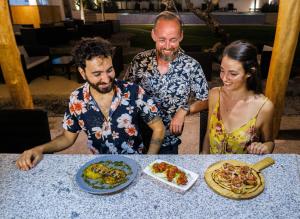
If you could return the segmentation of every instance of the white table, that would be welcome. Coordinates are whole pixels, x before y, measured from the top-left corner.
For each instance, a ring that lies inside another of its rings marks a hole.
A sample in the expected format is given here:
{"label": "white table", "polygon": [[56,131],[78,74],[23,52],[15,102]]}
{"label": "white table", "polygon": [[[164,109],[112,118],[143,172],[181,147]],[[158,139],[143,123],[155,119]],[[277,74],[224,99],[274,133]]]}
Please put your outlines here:
{"label": "white table", "polygon": [[[0,212],[1,218],[121,218],[243,218],[300,218],[300,174],[299,170],[300,156],[292,154],[288,155],[269,155],[276,163],[262,171],[265,178],[265,191],[254,199],[238,201],[226,198],[216,194],[207,186],[203,178],[205,170],[212,164],[223,159],[236,159],[251,163],[257,162],[266,156],[246,155],[164,155],[157,156],[135,155],[129,157],[137,161],[140,169],[137,177],[131,185],[121,192],[111,195],[94,195],[86,193],[80,190],[74,181],[74,177],[79,168],[88,161],[96,157],[92,155],[46,155],[37,167],[27,172],[19,171],[14,164],[19,155],[9,154],[0,154]],[[142,169],[157,158],[171,162],[195,172],[200,175],[194,186],[183,195],[142,173]]]}

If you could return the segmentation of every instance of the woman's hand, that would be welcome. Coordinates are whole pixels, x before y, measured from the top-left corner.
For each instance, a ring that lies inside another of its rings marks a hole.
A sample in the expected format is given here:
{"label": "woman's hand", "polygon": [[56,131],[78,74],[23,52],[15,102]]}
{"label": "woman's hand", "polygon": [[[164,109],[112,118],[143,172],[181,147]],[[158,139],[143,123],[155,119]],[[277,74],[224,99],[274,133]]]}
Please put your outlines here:
{"label": "woman's hand", "polygon": [[267,145],[262,144],[264,143],[258,142],[254,142],[249,146],[247,148],[248,153],[253,154],[261,154],[259,155],[270,153]]}

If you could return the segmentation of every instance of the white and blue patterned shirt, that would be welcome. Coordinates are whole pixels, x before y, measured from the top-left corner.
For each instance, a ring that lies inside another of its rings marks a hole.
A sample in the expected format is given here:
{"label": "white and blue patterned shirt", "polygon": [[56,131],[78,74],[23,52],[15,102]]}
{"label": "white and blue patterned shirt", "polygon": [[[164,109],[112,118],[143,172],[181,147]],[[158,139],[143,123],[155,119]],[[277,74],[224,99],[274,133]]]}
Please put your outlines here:
{"label": "white and blue patterned shirt", "polygon": [[179,108],[189,105],[188,104],[189,99],[192,95],[195,100],[201,100],[203,101],[208,99],[208,85],[201,67],[197,61],[188,55],[184,54],[182,50],[179,50],[177,57],[170,63],[169,70],[166,74],[160,74],[157,67],[156,49],[152,49],[140,53],[134,57],[127,71],[127,79],[140,85],[155,102],[160,107],[160,116],[162,119],[166,128],[166,135],[162,146],[169,146],[182,143],[178,137],[179,136],[171,135],[169,128],[171,120]]}
{"label": "white and blue patterned shirt", "polygon": [[115,84],[114,89],[115,93],[113,97],[108,119],[105,118],[93,97],[90,93],[89,84],[86,83],[71,93],[69,105],[65,113],[63,124],[64,129],[73,133],[77,133],[82,130],[85,131],[88,137],[88,146],[91,152],[97,154],[135,154],[142,153],[144,146],[140,132],[137,118],[139,117],[143,119],[146,124],[151,121],[156,117],[158,117],[158,109],[151,98],[146,95],[144,90],[139,86],[135,84],[123,81],[115,80]]}

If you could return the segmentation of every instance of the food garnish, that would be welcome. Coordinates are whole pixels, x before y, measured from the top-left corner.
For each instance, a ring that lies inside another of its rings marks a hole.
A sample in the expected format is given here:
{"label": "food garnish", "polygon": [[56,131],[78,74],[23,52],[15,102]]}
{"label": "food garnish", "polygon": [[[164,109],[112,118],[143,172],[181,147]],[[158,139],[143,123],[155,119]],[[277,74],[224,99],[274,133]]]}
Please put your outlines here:
{"label": "food garnish", "polygon": [[162,173],[166,177],[169,182],[174,182],[178,185],[186,185],[188,181],[186,173],[178,168],[177,166],[169,164],[165,162],[162,162],[158,163],[154,163],[151,168],[153,173]]}
{"label": "food garnish", "polygon": [[223,188],[231,191],[238,194],[246,194],[254,191],[259,187],[261,183],[260,178],[256,171],[254,170],[248,166],[236,166],[229,163],[224,163],[221,168],[217,169],[216,170],[212,172],[212,178],[215,182],[216,183]]}

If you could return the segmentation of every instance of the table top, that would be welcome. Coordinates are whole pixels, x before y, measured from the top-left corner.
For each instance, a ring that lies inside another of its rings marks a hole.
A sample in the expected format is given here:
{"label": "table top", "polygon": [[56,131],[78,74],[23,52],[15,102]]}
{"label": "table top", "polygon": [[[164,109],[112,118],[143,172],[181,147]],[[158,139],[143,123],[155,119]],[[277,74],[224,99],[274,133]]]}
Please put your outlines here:
{"label": "table top", "polygon": [[[247,200],[232,200],[221,196],[212,191],[204,181],[204,172],[212,164],[221,160],[233,159],[251,163],[255,163],[267,156],[249,155],[136,155],[126,156],[137,161],[139,165],[139,172],[137,177],[130,186],[121,192],[109,195],[95,195],[83,192],[77,185],[74,179],[79,167],[98,156],[92,155],[45,155],[43,160],[35,168],[26,172],[18,170],[15,165],[18,155],[10,154],[0,154],[0,212],[1,218],[121,218],[300,218],[300,156],[293,154],[275,154],[267,155],[275,160],[275,164],[261,171],[265,178],[265,191],[255,198]],[[199,178],[191,189],[182,194],[141,172],[149,163],[157,159],[162,159],[170,162],[199,174]]]}

